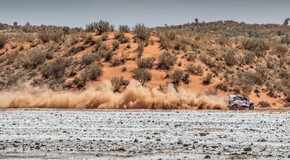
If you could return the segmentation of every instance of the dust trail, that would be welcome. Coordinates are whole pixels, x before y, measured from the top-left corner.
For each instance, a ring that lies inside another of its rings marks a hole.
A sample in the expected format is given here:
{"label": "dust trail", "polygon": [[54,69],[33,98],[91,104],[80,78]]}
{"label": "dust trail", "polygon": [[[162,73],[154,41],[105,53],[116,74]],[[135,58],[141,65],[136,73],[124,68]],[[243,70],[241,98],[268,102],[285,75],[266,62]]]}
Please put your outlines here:
{"label": "dust trail", "polygon": [[155,88],[151,89],[143,86],[138,82],[132,79],[129,84],[122,93],[114,93],[110,82],[105,80],[99,88],[91,87],[81,92],[53,91],[45,87],[37,88],[26,85],[22,85],[15,91],[0,92],[0,108],[87,108],[110,109],[226,109],[225,98],[216,96],[201,95],[179,88],[177,92],[173,85],[169,85],[165,93]]}

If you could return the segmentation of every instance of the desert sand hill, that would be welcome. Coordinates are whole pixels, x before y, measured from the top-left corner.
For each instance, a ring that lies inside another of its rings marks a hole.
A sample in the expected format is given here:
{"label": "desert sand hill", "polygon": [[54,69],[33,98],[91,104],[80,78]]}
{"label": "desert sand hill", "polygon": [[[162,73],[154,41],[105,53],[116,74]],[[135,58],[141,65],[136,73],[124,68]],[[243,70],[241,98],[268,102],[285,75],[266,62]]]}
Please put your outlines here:
{"label": "desert sand hill", "polygon": [[[0,34],[0,75],[0,83],[2,98],[1,107],[48,107],[54,100],[52,95],[63,96],[66,92],[73,97],[80,93],[85,98],[88,90],[99,88],[110,82],[109,90],[117,97],[121,94],[126,92],[128,86],[133,88],[140,85],[144,88],[133,92],[137,94],[145,88],[154,88],[159,91],[153,94],[150,100],[145,100],[136,104],[141,105],[149,103],[153,109],[157,102],[157,108],[184,108],[182,107],[169,107],[156,101],[157,95],[164,93],[168,94],[162,98],[172,98],[169,93],[171,83],[175,90],[175,98],[178,103],[174,102],[176,106],[186,105],[189,109],[197,108],[206,101],[223,101],[228,94],[242,94],[246,95],[257,104],[255,108],[264,109],[288,109],[290,92],[290,73],[289,69],[290,59],[289,48],[287,41],[289,26],[254,26],[229,22],[221,24],[217,22],[215,26],[221,25],[222,31],[211,28],[213,24],[173,26],[149,29],[143,25],[136,25],[132,31],[126,26],[120,26],[118,30],[108,26],[104,31],[96,26],[107,24],[103,21],[87,26],[86,31],[79,29],[65,29],[61,27],[45,26],[29,26],[29,33],[25,27],[9,27],[2,30]],[[47,90],[50,101],[45,105],[40,102],[36,104],[19,99],[21,93],[33,99],[38,97],[32,93],[38,91],[44,94]],[[84,98],[80,100],[73,103],[91,103],[84,106],[91,108],[99,108],[101,102],[95,103],[91,100],[84,102]],[[177,97],[190,94],[194,91],[195,103]],[[213,103],[209,109],[217,108],[224,109],[225,107],[216,107],[221,103]],[[135,86],[130,83],[133,78],[142,83]],[[72,98],[65,97],[65,104],[72,104]],[[251,29],[256,31],[254,36],[249,34]],[[102,102],[113,101],[107,97]],[[55,104],[54,107],[60,106],[65,107],[66,105]],[[227,35],[234,31],[238,32],[233,35]],[[115,104],[111,104],[109,108],[114,108]],[[122,101],[115,102],[124,105]],[[92,95],[93,99],[98,97]],[[79,106],[74,104],[73,108]]]}

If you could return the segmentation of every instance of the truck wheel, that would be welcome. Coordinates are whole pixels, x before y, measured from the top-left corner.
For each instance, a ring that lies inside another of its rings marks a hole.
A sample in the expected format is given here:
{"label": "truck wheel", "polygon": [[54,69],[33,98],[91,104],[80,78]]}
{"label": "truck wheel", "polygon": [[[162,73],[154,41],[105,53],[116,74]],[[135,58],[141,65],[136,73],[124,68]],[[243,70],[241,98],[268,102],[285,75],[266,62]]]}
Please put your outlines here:
{"label": "truck wheel", "polygon": [[230,108],[233,110],[237,110],[237,105],[234,105]]}
{"label": "truck wheel", "polygon": [[249,107],[249,110],[254,110],[254,105],[252,103]]}

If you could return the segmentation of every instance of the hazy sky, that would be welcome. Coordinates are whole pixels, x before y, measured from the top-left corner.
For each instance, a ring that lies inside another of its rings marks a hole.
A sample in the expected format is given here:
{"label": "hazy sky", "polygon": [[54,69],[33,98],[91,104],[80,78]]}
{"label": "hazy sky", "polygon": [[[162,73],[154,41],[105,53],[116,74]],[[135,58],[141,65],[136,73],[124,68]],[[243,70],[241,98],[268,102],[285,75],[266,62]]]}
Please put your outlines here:
{"label": "hazy sky", "polygon": [[195,17],[203,21],[234,20],[239,22],[243,21],[247,23],[282,23],[286,17],[290,17],[290,0],[0,0],[0,22],[12,24],[15,21],[22,25],[27,22],[38,25],[43,24],[47,24],[83,27],[88,23],[102,19],[108,21],[116,26],[120,24],[127,24],[131,26],[139,22],[151,27],[154,26],[177,24],[182,24],[194,21]]}

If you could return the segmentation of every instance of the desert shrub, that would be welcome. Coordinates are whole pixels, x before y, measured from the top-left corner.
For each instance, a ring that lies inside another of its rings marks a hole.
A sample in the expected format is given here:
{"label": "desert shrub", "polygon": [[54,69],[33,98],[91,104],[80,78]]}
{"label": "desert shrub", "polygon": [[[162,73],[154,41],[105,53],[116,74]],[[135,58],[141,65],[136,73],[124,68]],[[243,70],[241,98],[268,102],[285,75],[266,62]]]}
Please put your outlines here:
{"label": "desert shrub", "polygon": [[152,31],[143,24],[137,24],[134,28],[134,32],[136,35],[136,37],[138,40],[145,41],[149,40],[151,32]]}
{"label": "desert shrub", "polygon": [[141,58],[143,54],[144,50],[144,44],[143,43],[139,43],[137,49],[136,50],[137,54],[137,58]]}
{"label": "desert shrub", "polygon": [[206,85],[210,84],[213,77],[213,74],[209,72],[208,74],[207,72],[207,74],[204,80],[203,79],[203,84]]}
{"label": "desert shrub", "polygon": [[7,41],[7,37],[3,34],[0,34],[0,49],[2,49],[5,45]]}
{"label": "desert shrub", "polygon": [[187,60],[191,62],[195,62],[196,56],[193,54],[189,54],[191,53],[187,54]]}
{"label": "desert shrub", "polygon": [[255,53],[254,53],[250,51],[246,51],[243,57],[243,63],[246,64],[252,64],[255,59]]}
{"label": "desert shrub", "polygon": [[261,101],[257,104],[259,105],[263,108],[270,107],[270,103],[266,101]]}
{"label": "desert shrub", "polygon": [[94,22],[86,26],[86,31],[89,32],[94,32],[96,31],[98,35],[100,35],[106,32],[110,31],[110,26],[109,22],[101,20],[98,22]]}
{"label": "desert shrub", "polygon": [[201,43],[197,41],[193,41],[191,45],[193,51],[195,51],[201,47]]}
{"label": "desert shrub", "polygon": [[216,39],[216,43],[222,46],[230,46],[231,44],[231,40],[227,37],[219,37]]}
{"label": "desert shrub", "polygon": [[112,46],[114,47],[112,48],[113,50],[114,51],[119,48],[119,42],[117,41],[113,41]]}
{"label": "desert shrub", "polygon": [[185,73],[181,70],[175,70],[171,76],[172,83],[176,85],[178,85],[183,78],[184,74]]}
{"label": "desert shrub", "polygon": [[111,66],[118,66],[122,64],[125,64],[126,60],[125,57],[117,58],[119,57],[113,56],[111,60],[110,61]]}
{"label": "desert shrub", "polygon": [[269,46],[268,45],[264,40],[255,38],[248,38],[250,39],[245,39],[242,41],[242,45],[244,49],[254,52],[258,57],[263,57],[264,55],[264,51],[269,49]]}
{"label": "desert shrub", "polygon": [[226,92],[228,89],[228,88],[224,83],[220,83],[216,85],[215,88]]}
{"label": "desert shrub", "polygon": [[116,39],[121,43],[125,43],[129,42],[129,38],[125,36],[126,35],[122,32],[119,32],[115,34],[115,39]]}
{"label": "desert shrub", "polygon": [[288,51],[288,50],[287,46],[281,45],[277,45],[276,44],[275,49],[276,54],[283,56],[285,56],[285,55]]}
{"label": "desert shrub", "polygon": [[167,52],[163,53],[163,54],[159,56],[158,60],[159,60],[158,64],[158,68],[160,69],[164,69],[166,70],[170,69],[170,67],[174,65],[177,59],[176,57],[168,52]]}
{"label": "desert shrub", "polygon": [[[95,40],[94,44],[95,42],[95,51],[98,51],[102,48],[100,47],[104,47],[102,46],[104,45],[102,40],[100,39],[96,39],[98,40]],[[103,48],[103,49],[104,49],[105,48]]]}
{"label": "desert shrub", "polygon": [[125,77],[113,77],[111,80],[111,82],[113,89],[114,92],[120,92],[121,87],[124,85],[124,86],[128,85],[128,81],[123,78]]}
{"label": "desert shrub", "polygon": [[40,65],[44,63],[46,59],[47,56],[46,56],[48,53],[44,51],[43,51],[40,49],[34,49],[33,51],[32,49],[24,59],[23,67],[26,68],[35,68]]}
{"label": "desert shrub", "polygon": [[166,50],[168,50],[172,48],[171,44],[170,39],[163,35],[161,36],[160,37],[160,47]]}
{"label": "desert shrub", "polygon": [[56,59],[56,60],[52,62],[48,62],[44,64],[41,70],[41,73],[43,77],[47,78],[51,77],[59,79],[60,78],[62,78],[65,72],[65,68],[66,68],[68,64],[67,60],[62,58],[60,58]]}
{"label": "desert shrub", "polygon": [[237,65],[238,63],[238,59],[237,61],[236,55],[234,51],[229,51],[223,55],[223,57],[225,61],[225,63],[229,66]]}
{"label": "desert shrub", "polygon": [[152,76],[150,75],[152,74],[145,69],[143,68],[138,68],[134,70],[133,73],[133,77],[137,80],[143,85],[147,82],[150,81]]}
{"label": "desert shrub", "polygon": [[155,58],[153,57],[146,57],[148,58],[143,58],[137,59],[137,64],[138,68],[152,68],[153,66],[153,65]]}
{"label": "desert shrub", "polygon": [[214,63],[210,57],[206,55],[202,54],[203,55],[199,55],[201,56],[199,57],[201,61],[209,67],[213,67],[214,65]]}
{"label": "desert shrub", "polygon": [[86,49],[85,48],[84,46],[79,46],[77,47],[73,47],[64,55],[67,56],[72,56]]}
{"label": "desert shrub", "polygon": [[101,36],[101,40],[104,41],[108,40],[109,37],[107,33],[103,33]]}
{"label": "desert shrub", "polygon": [[129,33],[130,31],[130,27],[127,25],[119,25],[118,29],[120,33],[121,32],[124,33]]}
{"label": "desert shrub", "polygon": [[61,42],[63,39],[63,35],[65,34],[61,31],[54,31],[56,32],[51,31],[48,31],[44,32],[38,33],[38,36],[40,40],[44,43],[46,43],[50,41],[53,41],[57,43]]}
{"label": "desert shrub", "polygon": [[196,66],[192,64],[188,64],[187,66],[186,64],[186,71],[191,74],[196,75],[202,76],[203,74],[203,69],[200,65]]}
{"label": "desert shrub", "polygon": [[251,71],[247,71],[249,72],[244,72],[237,75],[238,79],[237,80],[237,84],[241,86],[242,89],[245,94],[249,94],[253,89],[253,86],[258,83],[260,83],[259,80],[260,82],[260,77],[255,73]]}
{"label": "desert shrub", "polygon": [[175,40],[176,38],[176,32],[173,30],[169,31],[168,30],[165,34],[166,37],[170,40]]}
{"label": "desert shrub", "polygon": [[82,59],[82,63],[88,65],[89,65],[95,61],[99,61],[101,58],[102,57],[98,54],[90,53],[85,53],[84,55],[83,53]]}
{"label": "desert shrub", "polygon": [[102,66],[99,64],[94,63],[92,64],[91,64],[87,66],[86,67],[84,73],[84,79],[97,80],[101,77],[103,73]]}
{"label": "desert shrub", "polygon": [[110,61],[114,55],[114,52],[109,50],[100,50],[99,52],[100,56],[101,54],[102,56],[106,62]]}
{"label": "desert shrub", "polygon": [[187,42],[183,39],[180,40],[175,42],[174,49],[177,50],[181,50],[185,51],[187,46]]}

